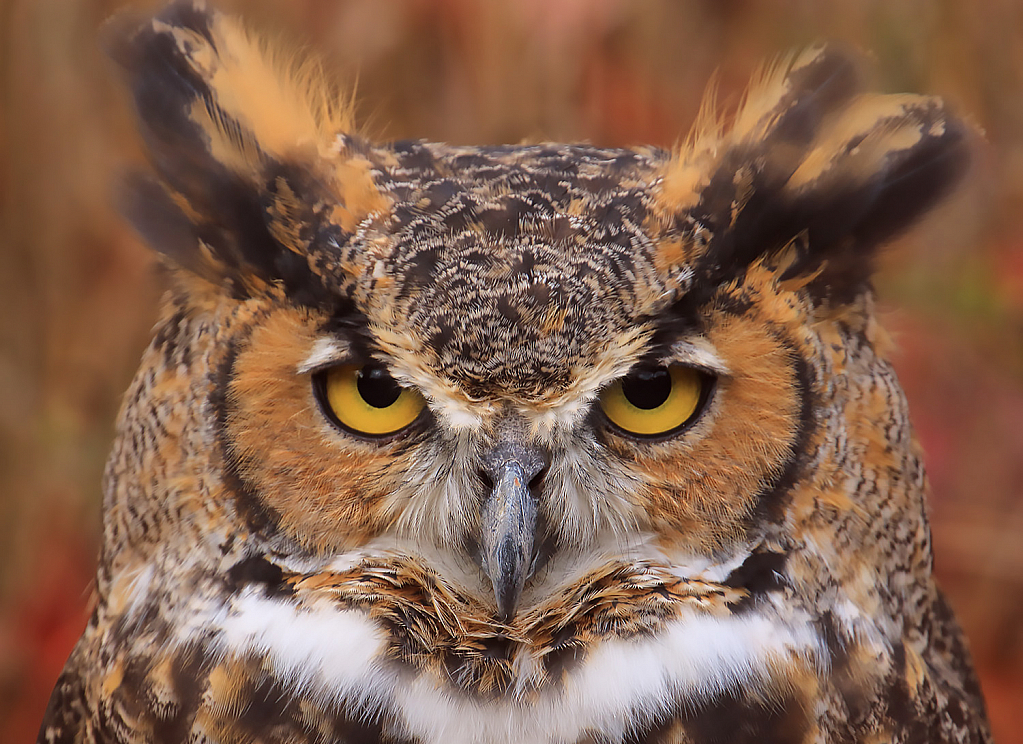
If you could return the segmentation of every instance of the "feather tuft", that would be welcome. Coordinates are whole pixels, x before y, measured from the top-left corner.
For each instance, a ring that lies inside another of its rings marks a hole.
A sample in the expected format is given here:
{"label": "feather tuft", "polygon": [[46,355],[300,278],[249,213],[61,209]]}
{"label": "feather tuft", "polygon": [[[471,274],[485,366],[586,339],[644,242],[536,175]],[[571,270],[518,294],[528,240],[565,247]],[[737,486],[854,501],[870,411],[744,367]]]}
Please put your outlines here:
{"label": "feather tuft", "polygon": [[282,283],[292,297],[307,297],[313,303],[332,302],[308,255],[312,235],[332,235],[339,244],[367,213],[387,207],[371,180],[367,161],[352,154],[359,149],[352,134],[352,96],[331,80],[318,60],[298,54],[280,42],[257,34],[239,19],[210,8],[200,0],[173,2],[152,19],[126,15],[113,20],[106,32],[107,49],[127,77],[156,178],[132,177],[121,198],[127,215],[146,240],[173,264],[242,297]]}
{"label": "feather tuft", "polygon": [[661,241],[673,251],[660,262],[666,272],[679,260],[693,266],[703,287],[713,287],[737,277],[756,260],[778,254],[799,237],[806,250],[784,271],[786,282],[798,274],[808,277],[801,285],[817,297],[840,304],[850,302],[868,286],[876,247],[913,223],[961,178],[969,158],[968,126],[950,115],[940,99],[914,95],[863,94],[859,66],[852,57],[820,45],[764,66],[755,76],[729,127],[711,114],[717,94],[711,88],[694,131],[665,167],[656,198],[655,212],[661,225],[690,224],[691,239]]}

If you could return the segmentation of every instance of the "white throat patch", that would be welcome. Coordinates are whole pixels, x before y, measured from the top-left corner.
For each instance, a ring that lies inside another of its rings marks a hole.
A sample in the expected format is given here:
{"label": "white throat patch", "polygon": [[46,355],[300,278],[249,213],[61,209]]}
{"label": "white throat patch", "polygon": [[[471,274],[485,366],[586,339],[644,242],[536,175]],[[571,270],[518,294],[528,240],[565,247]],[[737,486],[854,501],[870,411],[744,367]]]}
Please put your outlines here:
{"label": "white throat patch", "polygon": [[625,735],[632,727],[649,722],[683,701],[691,707],[738,686],[765,688],[775,672],[794,663],[821,668],[827,663],[823,644],[807,620],[786,626],[758,611],[722,616],[694,613],[666,625],[658,635],[632,640],[611,639],[595,648],[566,676],[564,684],[551,687],[527,702],[510,698],[494,701],[475,700],[427,675],[411,678],[384,659],[385,631],[360,611],[340,610],[327,602],[302,609],[280,600],[250,594],[239,597],[224,623],[222,653],[228,656],[257,654],[266,657],[280,680],[322,703],[347,709],[390,711],[411,735],[431,744],[533,743],[575,741],[587,731],[600,731],[612,741]]}

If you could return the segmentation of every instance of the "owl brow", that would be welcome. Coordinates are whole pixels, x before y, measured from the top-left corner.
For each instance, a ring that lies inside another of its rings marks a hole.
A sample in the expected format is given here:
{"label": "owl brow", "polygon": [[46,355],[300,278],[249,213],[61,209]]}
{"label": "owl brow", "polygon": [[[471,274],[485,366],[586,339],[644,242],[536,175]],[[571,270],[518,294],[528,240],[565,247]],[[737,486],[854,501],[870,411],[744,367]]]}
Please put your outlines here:
{"label": "owl brow", "polygon": [[696,330],[684,335],[674,335],[669,339],[661,338],[636,359],[630,370],[642,365],[655,366],[678,364],[696,369],[716,377],[729,377],[732,370],[710,342]]}
{"label": "owl brow", "polygon": [[695,336],[691,338],[678,340],[669,348],[668,360],[703,370],[719,376],[726,376],[730,374],[730,370],[728,366],[718,353],[716,349],[706,338]]}
{"label": "owl brow", "polygon": [[702,370],[717,376],[726,376],[731,373],[727,364],[707,338],[703,334],[703,326],[692,307],[691,298],[685,297],[672,305],[664,316],[654,321],[654,330],[645,352],[635,363],[652,365],[671,364],[681,364]]}
{"label": "owl brow", "polygon": [[339,364],[352,362],[366,357],[365,327],[368,322],[349,300],[337,301],[334,311],[318,328],[318,336],[309,353],[296,367],[296,372],[300,375],[312,373]]}
{"label": "owl brow", "polygon": [[702,369],[713,374],[727,374],[727,366],[709,343],[702,335],[702,326],[696,314],[688,309],[681,301],[676,301],[661,317],[650,319],[653,330],[645,351],[635,363],[655,366],[663,364],[680,363]]}
{"label": "owl brow", "polygon": [[335,336],[317,338],[309,355],[302,360],[296,369],[299,375],[309,374],[350,360],[356,355],[352,344],[343,339]]}

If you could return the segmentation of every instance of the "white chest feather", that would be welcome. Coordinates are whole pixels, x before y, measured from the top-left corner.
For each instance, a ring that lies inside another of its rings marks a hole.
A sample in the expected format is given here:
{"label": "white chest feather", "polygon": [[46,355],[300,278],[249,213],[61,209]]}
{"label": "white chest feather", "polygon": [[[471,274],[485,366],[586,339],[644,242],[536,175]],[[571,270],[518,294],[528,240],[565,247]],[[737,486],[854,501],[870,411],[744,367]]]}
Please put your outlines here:
{"label": "white chest feather", "polygon": [[493,701],[473,700],[452,687],[443,689],[430,676],[405,673],[384,660],[385,631],[359,611],[341,611],[329,606],[303,611],[281,601],[253,595],[240,598],[224,624],[223,655],[258,654],[268,659],[277,676],[295,686],[296,693],[351,711],[389,710],[411,734],[425,742],[478,744],[514,741],[528,743],[575,741],[590,729],[603,732],[612,742],[631,727],[642,725],[682,701],[694,706],[728,689],[763,687],[776,672],[794,663],[821,667],[826,659],[822,644],[809,623],[783,625],[755,611],[739,616],[691,615],[669,624],[656,636],[630,640],[612,639],[592,650],[560,685],[549,688],[527,702],[510,698]]}

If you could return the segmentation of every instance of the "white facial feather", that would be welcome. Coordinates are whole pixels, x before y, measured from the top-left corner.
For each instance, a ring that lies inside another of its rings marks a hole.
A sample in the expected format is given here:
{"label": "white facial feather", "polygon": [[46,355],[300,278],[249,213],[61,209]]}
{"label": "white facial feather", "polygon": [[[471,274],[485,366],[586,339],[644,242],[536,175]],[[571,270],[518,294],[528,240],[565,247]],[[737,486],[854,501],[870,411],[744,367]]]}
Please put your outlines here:
{"label": "white facial feather", "polygon": [[703,338],[694,336],[677,342],[671,347],[672,361],[705,369],[719,375],[728,375],[730,371],[727,365],[710,342]]}
{"label": "white facial feather", "polygon": [[297,369],[298,374],[302,375],[319,370],[331,365],[341,363],[351,352],[349,345],[334,337],[324,337],[316,340],[311,351],[300,364]]}

